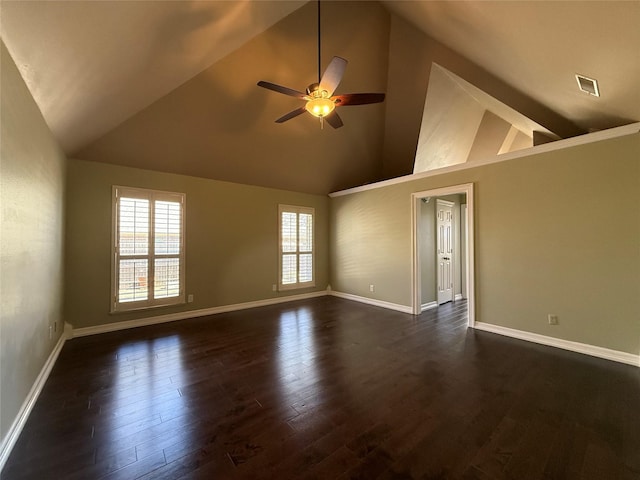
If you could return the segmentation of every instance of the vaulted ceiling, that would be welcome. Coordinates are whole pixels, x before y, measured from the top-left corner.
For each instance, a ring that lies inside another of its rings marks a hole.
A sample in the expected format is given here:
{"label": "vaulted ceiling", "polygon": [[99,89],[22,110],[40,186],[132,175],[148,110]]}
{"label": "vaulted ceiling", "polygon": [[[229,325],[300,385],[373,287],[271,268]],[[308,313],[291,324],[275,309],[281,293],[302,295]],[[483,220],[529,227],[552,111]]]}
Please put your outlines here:
{"label": "vaulted ceiling", "polygon": [[[319,194],[412,172],[432,61],[437,63],[562,137],[640,121],[640,1],[518,1],[450,1],[322,2],[322,32],[323,68],[335,54],[350,60],[338,92],[388,92],[385,104],[340,108],[345,127],[320,130],[319,122],[307,114],[280,125],[273,120],[302,104],[296,99],[258,88],[256,82],[263,79],[301,90],[317,79],[316,4],[297,1],[5,1],[0,2],[1,36],[60,145],[70,157]],[[602,97],[594,98],[577,90],[576,72],[599,80]]]}

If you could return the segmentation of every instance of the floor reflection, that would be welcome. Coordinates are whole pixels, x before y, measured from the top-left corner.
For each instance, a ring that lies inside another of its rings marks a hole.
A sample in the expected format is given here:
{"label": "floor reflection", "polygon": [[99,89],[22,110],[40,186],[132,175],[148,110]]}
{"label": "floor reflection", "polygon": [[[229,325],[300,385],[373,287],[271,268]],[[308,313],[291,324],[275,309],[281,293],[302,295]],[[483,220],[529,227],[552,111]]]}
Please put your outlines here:
{"label": "floor reflection", "polygon": [[[183,364],[183,351],[179,335],[172,335],[159,338],[128,343],[119,348],[116,355],[117,361],[112,371],[112,380],[110,388],[113,393],[112,399],[107,406],[110,414],[102,418],[109,425],[104,425],[110,444],[126,448],[131,444],[138,460],[157,451],[158,443],[171,444],[190,441],[190,430],[184,427],[195,420],[189,409],[188,400],[181,391],[181,386],[185,385],[187,373]],[[114,452],[103,452],[107,455]]]}
{"label": "floor reflection", "polygon": [[278,379],[280,386],[280,393],[284,400],[292,403],[302,398],[304,394],[303,390],[319,381],[318,369],[316,361],[316,340],[314,326],[314,318],[310,309],[304,307],[282,312],[278,321],[279,329],[277,341],[277,357]]}

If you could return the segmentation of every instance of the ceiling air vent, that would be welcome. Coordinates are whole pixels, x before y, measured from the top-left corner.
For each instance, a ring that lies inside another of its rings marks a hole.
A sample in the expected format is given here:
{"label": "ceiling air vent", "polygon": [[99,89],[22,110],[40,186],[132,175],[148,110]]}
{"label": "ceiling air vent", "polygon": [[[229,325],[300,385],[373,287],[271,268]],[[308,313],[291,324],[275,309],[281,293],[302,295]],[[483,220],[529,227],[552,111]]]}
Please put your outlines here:
{"label": "ceiling air vent", "polygon": [[593,79],[577,74],[576,75],[576,79],[578,83],[580,90],[593,96],[600,97],[597,81]]}

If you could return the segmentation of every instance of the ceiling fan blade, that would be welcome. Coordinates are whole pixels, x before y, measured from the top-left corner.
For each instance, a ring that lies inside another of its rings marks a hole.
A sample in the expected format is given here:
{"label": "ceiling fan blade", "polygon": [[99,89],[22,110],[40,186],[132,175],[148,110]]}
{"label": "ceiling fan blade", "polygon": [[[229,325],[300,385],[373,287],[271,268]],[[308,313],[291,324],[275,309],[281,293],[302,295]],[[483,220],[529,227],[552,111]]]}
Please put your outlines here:
{"label": "ceiling fan blade", "polygon": [[335,110],[333,110],[330,114],[325,117],[324,118],[325,121],[335,129],[339,128],[343,126],[343,123],[341,118]]}
{"label": "ceiling fan blade", "polygon": [[301,92],[282,86],[268,82],[264,81],[260,81],[256,84],[259,86],[276,92],[295,97],[303,99],[307,98],[305,94]]}
{"label": "ceiling fan blade", "polygon": [[343,58],[335,56],[323,74],[319,84],[319,90],[327,90],[329,98],[333,94],[340,82],[344,74],[348,62]]}
{"label": "ceiling fan blade", "polygon": [[279,123],[283,123],[297,116],[302,114],[306,111],[304,107],[301,107],[286,114],[279,118],[274,122]]}
{"label": "ceiling fan blade", "polygon": [[384,101],[385,97],[385,93],[357,93],[353,94],[348,94],[338,95],[331,98],[336,102],[336,106],[361,105],[366,104],[379,103]]}

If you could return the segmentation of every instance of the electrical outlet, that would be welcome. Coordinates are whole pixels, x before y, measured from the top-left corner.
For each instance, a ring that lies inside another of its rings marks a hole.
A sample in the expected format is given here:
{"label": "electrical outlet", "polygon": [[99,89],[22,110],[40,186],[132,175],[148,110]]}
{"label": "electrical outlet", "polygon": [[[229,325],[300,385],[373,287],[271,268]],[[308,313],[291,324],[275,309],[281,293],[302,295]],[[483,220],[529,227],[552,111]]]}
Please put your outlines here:
{"label": "electrical outlet", "polygon": [[49,325],[49,339],[52,339],[53,337],[53,326],[51,325]]}
{"label": "electrical outlet", "polygon": [[193,294],[189,294],[187,298],[187,302],[190,303],[192,303],[194,300],[194,296]]}
{"label": "electrical outlet", "polygon": [[374,284],[370,284],[369,287],[370,292],[375,292],[375,286]]}
{"label": "electrical outlet", "polygon": [[276,284],[272,284],[272,291],[275,292],[277,291],[277,286]]}
{"label": "electrical outlet", "polygon": [[557,315],[549,314],[548,317],[548,321],[549,325],[558,325],[559,323],[558,317]]}

